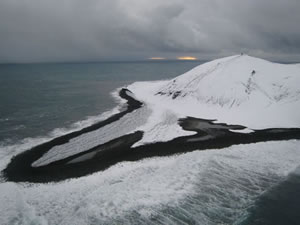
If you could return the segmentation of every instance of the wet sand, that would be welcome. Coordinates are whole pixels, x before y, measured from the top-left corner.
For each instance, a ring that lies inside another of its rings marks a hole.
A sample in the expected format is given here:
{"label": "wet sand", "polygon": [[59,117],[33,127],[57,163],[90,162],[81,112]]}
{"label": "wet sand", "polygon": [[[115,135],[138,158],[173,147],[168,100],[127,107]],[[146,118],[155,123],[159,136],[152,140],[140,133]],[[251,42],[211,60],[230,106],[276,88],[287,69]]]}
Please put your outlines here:
{"label": "wet sand", "polygon": [[143,131],[138,131],[128,134],[105,143],[88,150],[54,162],[44,166],[36,167],[30,165],[47,152],[54,146],[63,144],[67,142],[71,139],[80,135],[100,128],[117,120],[136,109],[140,108],[143,104],[127,94],[128,89],[122,89],[119,94],[123,98],[127,100],[127,110],[114,115],[107,119],[94,125],[72,133],[53,139],[53,140],[37,146],[14,157],[3,172],[4,177],[9,181],[22,182],[53,182],[60,181],[65,179],[84,176],[95,172],[104,170],[120,162],[129,161],[135,161],[150,157],[163,156],[168,156],[198,150],[220,149],[237,144],[244,144],[276,140],[300,139],[300,129],[296,128],[292,129],[283,129],[279,128],[260,130],[255,130],[251,133],[243,133],[233,132],[229,130],[243,130],[245,127],[238,125],[232,125],[213,123],[214,121],[188,117],[179,120],[179,124],[183,129],[197,132],[197,134],[183,137],[176,138],[167,142],[158,142],[132,148],[132,145],[141,139],[143,135]]}

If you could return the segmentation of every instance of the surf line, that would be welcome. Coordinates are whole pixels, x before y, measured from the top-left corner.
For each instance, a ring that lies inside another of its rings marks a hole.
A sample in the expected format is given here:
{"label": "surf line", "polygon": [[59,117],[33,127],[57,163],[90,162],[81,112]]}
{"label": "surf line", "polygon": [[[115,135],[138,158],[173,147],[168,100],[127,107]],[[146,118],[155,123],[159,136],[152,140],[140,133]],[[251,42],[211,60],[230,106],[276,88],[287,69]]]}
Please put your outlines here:
{"label": "surf line", "polygon": [[[39,167],[35,168],[31,166],[33,162],[41,157],[55,146],[62,145],[68,142],[72,139],[77,137],[83,134],[91,132],[101,128],[118,120],[122,118],[122,117],[143,106],[143,103],[137,100],[131,96],[131,91],[123,87],[119,92],[119,96],[127,101],[127,109],[123,111],[113,115],[106,119],[77,131],[76,131],[60,136],[49,141],[36,146],[28,150],[23,152],[16,156],[12,158],[6,169],[3,170],[2,173],[7,180],[22,181],[36,181],[36,177],[39,177],[38,181],[42,176],[38,175],[44,173],[46,168],[41,168]],[[139,139],[143,138],[142,137],[142,132],[137,132]],[[49,179],[41,179],[41,182],[45,181]],[[33,179],[28,178],[32,176]],[[47,172],[44,174],[47,176]],[[60,173],[64,171],[60,171]],[[110,142],[107,143],[110,144]]]}
{"label": "surf line", "polygon": [[116,114],[105,120],[96,124],[78,131],[57,138],[26,151],[14,157],[3,172],[4,177],[9,181],[20,182],[34,182],[39,183],[60,181],[71,178],[75,178],[91,174],[98,171],[102,171],[118,163],[126,161],[137,161],[145,158],[169,156],[198,150],[221,149],[237,144],[247,144],[259,142],[300,139],[300,128],[273,128],[261,130],[254,130],[250,133],[243,133],[238,131],[246,128],[239,125],[230,125],[223,123],[216,123],[212,120],[208,120],[190,117],[184,118],[179,120],[179,124],[184,130],[195,131],[197,134],[176,138],[166,142],[156,142],[132,148],[132,145],[143,138],[143,131],[138,131],[120,137],[80,153],[75,154],[66,158],[58,160],[44,166],[36,167],[32,167],[31,165],[54,146],[65,143],[72,138],[88,132],[102,127],[119,119],[126,114],[131,112],[136,109],[140,108],[143,104],[129,95],[130,91],[126,89],[122,89],[118,94],[123,98],[127,100],[128,109],[123,112]]}

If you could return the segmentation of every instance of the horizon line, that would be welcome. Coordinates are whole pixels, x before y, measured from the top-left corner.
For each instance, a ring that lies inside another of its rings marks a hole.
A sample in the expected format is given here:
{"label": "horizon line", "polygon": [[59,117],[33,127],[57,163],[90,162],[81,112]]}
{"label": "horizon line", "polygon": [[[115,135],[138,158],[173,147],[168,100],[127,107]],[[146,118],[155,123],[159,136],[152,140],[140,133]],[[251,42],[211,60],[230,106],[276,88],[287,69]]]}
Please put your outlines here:
{"label": "horizon line", "polygon": [[8,65],[21,64],[25,65],[30,64],[75,64],[102,63],[122,63],[141,62],[175,62],[173,61],[180,62],[191,62],[204,61],[208,61],[212,59],[205,59],[187,60],[173,59],[169,59],[165,58],[167,59],[156,60],[152,59],[144,59],[124,60],[106,60],[86,61],[43,61],[23,62],[0,62],[0,65]]}

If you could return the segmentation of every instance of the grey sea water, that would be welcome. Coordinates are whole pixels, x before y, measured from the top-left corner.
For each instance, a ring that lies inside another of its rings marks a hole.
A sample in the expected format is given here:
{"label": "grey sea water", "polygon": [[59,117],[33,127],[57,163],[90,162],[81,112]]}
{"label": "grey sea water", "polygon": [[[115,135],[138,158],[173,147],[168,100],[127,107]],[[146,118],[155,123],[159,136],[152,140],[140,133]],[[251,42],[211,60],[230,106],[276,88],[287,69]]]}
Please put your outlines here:
{"label": "grey sea water", "polygon": [[110,94],[113,90],[124,85],[129,84],[135,81],[156,80],[170,78],[179,75],[202,63],[198,61],[172,61],[158,62],[123,62],[64,64],[14,64],[0,65],[0,144],[5,145],[14,144],[22,139],[30,137],[45,136],[50,132],[57,128],[67,128],[76,122],[83,120],[89,117],[99,115],[104,112],[113,108],[116,104]]}

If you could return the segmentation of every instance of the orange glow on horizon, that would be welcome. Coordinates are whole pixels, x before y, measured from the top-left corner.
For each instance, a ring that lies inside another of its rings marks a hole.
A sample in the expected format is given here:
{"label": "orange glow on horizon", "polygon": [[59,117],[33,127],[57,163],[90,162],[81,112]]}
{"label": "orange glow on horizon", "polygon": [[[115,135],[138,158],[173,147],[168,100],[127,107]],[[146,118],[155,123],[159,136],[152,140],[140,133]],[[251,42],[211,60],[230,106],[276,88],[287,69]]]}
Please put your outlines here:
{"label": "orange glow on horizon", "polygon": [[178,59],[176,60],[197,60],[197,58],[192,56],[181,56],[176,58]]}

